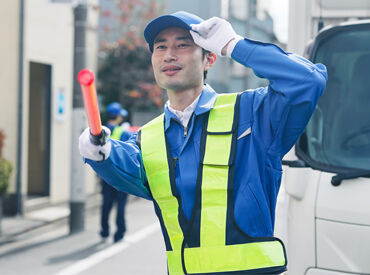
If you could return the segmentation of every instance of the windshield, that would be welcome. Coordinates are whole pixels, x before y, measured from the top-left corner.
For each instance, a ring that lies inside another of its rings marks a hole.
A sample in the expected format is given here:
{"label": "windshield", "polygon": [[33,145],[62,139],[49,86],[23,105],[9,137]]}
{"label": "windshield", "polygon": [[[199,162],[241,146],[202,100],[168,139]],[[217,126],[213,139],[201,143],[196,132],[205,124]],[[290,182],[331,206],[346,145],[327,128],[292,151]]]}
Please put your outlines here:
{"label": "windshield", "polygon": [[317,49],[313,62],[325,64],[328,70],[328,77],[327,87],[324,94],[320,99],[313,116],[306,129],[302,148],[309,157],[319,163],[336,167],[370,169],[370,28],[359,30],[348,29],[331,36],[323,41]]}

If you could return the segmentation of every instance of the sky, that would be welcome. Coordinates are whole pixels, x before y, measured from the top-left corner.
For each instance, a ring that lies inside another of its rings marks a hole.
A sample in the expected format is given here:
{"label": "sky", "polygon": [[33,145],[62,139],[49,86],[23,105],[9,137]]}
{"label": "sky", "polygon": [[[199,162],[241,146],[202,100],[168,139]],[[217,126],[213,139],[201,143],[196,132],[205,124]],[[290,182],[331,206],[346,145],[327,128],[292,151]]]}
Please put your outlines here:
{"label": "sky", "polygon": [[263,0],[262,2],[261,0],[262,7],[266,9],[274,19],[274,29],[275,33],[280,41],[285,43],[287,42],[288,34],[288,12],[289,0]]}

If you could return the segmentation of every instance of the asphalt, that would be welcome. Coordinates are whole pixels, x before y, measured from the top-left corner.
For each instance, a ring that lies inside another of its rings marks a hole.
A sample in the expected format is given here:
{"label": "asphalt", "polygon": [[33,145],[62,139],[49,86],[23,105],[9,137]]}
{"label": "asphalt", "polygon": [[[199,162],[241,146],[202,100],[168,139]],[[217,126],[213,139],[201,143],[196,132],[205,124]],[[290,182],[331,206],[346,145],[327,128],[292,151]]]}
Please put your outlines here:
{"label": "asphalt", "polygon": [[[69,207],[69,202],[65,202],[60,204],[52,205],[45,205],[34,210],[30,211],[26,211],[26,213],[22,215],[12,216],[4,216],[0,222],[1,229],[0,242],[0,246],[15,241],[20,237],[32,231],[54,223],[69,219],[70,210]],[[89,211],[101,206],[101,197],[99,193],[97,193],[87,197],[85,204],[85,211]]]}

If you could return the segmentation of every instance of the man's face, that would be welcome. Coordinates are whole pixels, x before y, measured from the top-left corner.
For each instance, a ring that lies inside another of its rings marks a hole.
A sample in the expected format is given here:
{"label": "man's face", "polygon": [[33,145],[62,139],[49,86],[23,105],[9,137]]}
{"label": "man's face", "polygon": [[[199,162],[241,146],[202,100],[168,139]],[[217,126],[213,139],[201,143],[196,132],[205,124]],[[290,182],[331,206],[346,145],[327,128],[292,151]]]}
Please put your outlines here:
{"label": "man's face", "polygon": [[158,34],[154,41],[153,45],[152,64],[156,81],[161,88],[175,92],[193,88],[203,85],[203,73],[207,66],[206,58],[203,59],[202,48],[195,44],[189,32],[183,28],[172,27],[164,30]]}
{"label": "man's face", "polygon": [[117,121],[118,119],[117,124],[121,124],[124,120],[124,117],[120,115],[119,115],[117,119]]}

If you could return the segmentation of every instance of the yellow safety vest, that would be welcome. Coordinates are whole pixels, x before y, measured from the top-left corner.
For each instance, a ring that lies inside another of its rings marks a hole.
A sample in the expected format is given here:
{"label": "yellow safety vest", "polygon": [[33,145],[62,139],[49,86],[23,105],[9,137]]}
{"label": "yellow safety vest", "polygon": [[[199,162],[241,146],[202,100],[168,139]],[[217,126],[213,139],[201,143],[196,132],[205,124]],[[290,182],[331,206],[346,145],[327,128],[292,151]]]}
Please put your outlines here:
{"label": "yellow safety vest", "polygon": [[179,221],[180,206],[173,192],[174,185],[170,181],[170,169],[168,164],[164,126],[164,114],[161,115],[141,128],[141,146],[142,156],[150,190],[155,203],[160,210],[159,218],[162,226],[162,232],[166,233],[170,243],[167,247],[167,255],[168,267],[170,275],[187,274],[201,274],[223,272],[223,273],[243,271],[247,274],[253,274],[253,271],[271,270],[277,268],[286,266],[286,256],[283,243],[278,239],[273,237],[259,238],[254,238],[247,236],[248,240],[244,243],[228,245],[226,241],[226,226],[228,202],[229,167],[236,155],[231,151],[235,150],[237,129],[235,122],[239,119],[234,117],[238,107],[237,94],[220,94],[215,101],[214,108],[209,112],[208,123],[205,134],[205,144],[204,157],[199,160],[202,164],[201,194],[200,205],[192,211],[200,211],[200,227],[197,231],[200,235],[200,246],[190,248],[186,240],[188,230],[184,233],[181,228]]}
{"label": "yellow safety vest", "polygon": [[121,126],[115,126],[112,131],[111,136],[110,134],[110,138],[116,140],[120,140],[121,138],[121,136],[124,130],[123,130]]}

